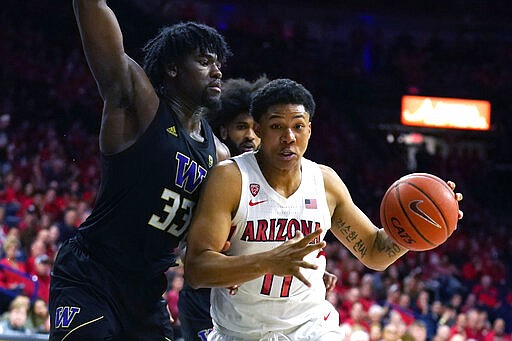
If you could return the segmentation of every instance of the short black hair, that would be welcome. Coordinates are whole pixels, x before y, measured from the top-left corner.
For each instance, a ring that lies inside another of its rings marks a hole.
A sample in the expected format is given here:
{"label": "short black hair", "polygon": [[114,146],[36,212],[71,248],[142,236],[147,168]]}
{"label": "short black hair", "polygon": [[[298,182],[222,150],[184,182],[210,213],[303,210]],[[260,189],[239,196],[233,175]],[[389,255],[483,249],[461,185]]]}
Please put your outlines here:
{"label": "short black hair", "polygon": [[223,36],[215,29],[206,25],[194,22],[185,22],[161,28],[158,34],[143,47],[144,56],[143,67],[158,95],[162,95],[166,92],[165,83],[165,70],[166,66],[173,63],[178,64],[188,55],[198,50],[203,53],[209,52],[217,55],[218,60],[222,63],[232,54]]}
{"label": "short black hair", "polygon": [[256,92],[252,101],[250,111],[251,114],[257,122],[261,119],[261,117],[268,109],[271,106],[279,104],[290,104],[303,105],[305,109],[309,114],[309,120],[311,121],[314,115],[316,105],[310,92],[301,84],[289,79],[276,79],[268,83]]}
{"label": "short black hair", "polygon": [[232,121],[235,117],[244,112],[249,114],[250,107],[252,98],[255,92],[269,82],[269,79],[265,75],[259,76],[259,78],[252,82],[242,78],[235,78],[229,79],[223,82],[221,97],[221,107],[216,116],[214,124],[217,127],[227,124]]}

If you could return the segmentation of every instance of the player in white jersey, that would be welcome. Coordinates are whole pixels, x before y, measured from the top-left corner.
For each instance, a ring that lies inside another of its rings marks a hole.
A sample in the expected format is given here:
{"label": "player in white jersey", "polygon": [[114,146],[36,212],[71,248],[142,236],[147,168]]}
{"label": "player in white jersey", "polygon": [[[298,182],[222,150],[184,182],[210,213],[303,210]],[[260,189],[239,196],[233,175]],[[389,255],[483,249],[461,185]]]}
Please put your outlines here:
{"label": "player in white jersey", "polygon": [[[191,225],[185,262],[185,275],[190,285],[197,287],[212,287],[212,314],[215,329],[207,338],[211,341],[266,340],[334,341],[343,339],[335,310],[325,299],[322,277],[325,261],[321,251],[325,244],[323,238],[328,230],[366,266],[376,270],[383,270],[408,251],[392,241],[382,228],[376,227],[364,213],[354,204],[346,187],[340,177],[329,167],[316,164],[303,158],[311,133],[311,119],[314,114],[315,105],[312,96],[302,85],[287,79],[279,79],[270,82],[257,92],[252,103],[251,112],[257,124],[255,130],[261,139],[260,150],[218,164],[210,173]],[[240,285],[236,295],[229,295],[225,287]],[[230,246],[223,254],[227,240]],[[462,196],[457,193],[456,197],[459,201]],[[449,182],[453,190],[456,184]]]}
{"label": "player in white jersey", "polygon": [[[322,174],[318,165],[306,159],[302,160],[302,177],[308,181],[302,181],[294,194],[286,198],[274,190],[266,181],[258,166],[254,151],[234,158],[242,177],[242,182],[240,202],[247,204],[239,206],[232,223],[231,245],[226,255],[250,255],[271,250],[295,236],[296,231],[301,231],[305,235],[322,228],[323,233],[312,242],[319,243],[331,225],[329,208],[327,204]],[[323,251],[319,250],[306,256],[305,260],[316,265],[317,269],[305,269],[302,273],[311,284],[311,288],[292,276],[278,276],[268,274],[242,284],[234,296],[223,288],[212,288],[212,307],[211,311],[215,329],[221,331],[225,329],[236,331],[236,337],[251,335],[263,336],[267,331],[293,330],[314,316],[326,321],[320,331],[337,328],[339,319],[337,311],[325,300],[325,288],[323,277],[326,261]],[[264,314],[253,314],[259,310]]]}

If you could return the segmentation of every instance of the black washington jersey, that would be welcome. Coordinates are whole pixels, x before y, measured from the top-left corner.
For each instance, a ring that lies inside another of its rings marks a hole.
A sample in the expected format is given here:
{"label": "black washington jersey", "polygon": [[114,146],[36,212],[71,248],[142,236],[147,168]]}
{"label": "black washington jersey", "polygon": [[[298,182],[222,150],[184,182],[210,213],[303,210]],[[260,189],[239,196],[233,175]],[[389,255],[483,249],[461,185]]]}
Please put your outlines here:
{"label": "black washington jersey", "polygon": [[194,141],[165,103],[161,100],[156,116],[145,132],[133,146],[118,154],[110,156],[101,155],[102,179],[96,204],[91,214],[78,230],[78,239],[82,241],[93,259],[100,262],[116,273],[151,277],[163,272],[175,263],[174,249],[185,236],[190,223],[193,211],[199,196],[200,186],[210,168],[216,163],[216,153],[212,130],[206,119],[201,121],[204,142]]}

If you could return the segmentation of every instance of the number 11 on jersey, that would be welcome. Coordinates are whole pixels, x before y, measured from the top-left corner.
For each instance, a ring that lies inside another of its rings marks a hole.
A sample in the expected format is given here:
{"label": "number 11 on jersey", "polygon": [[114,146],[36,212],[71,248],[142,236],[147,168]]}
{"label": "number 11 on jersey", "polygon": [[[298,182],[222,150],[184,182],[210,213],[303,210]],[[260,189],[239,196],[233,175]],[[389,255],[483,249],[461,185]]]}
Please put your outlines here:
{"label": "number 11 on jersey", "polygon": [[[262,290],[261,288],[260,294],[270,296],[274,280],[274,277],[282,277],[280,276],[276,276],[272,274],[266,274],[263,279]],[[287,297],[289,296],[290,288],[293,278],[293,276],[285,276],[281,278],[283,278],[281,287],[280,292],[280,297]]]}

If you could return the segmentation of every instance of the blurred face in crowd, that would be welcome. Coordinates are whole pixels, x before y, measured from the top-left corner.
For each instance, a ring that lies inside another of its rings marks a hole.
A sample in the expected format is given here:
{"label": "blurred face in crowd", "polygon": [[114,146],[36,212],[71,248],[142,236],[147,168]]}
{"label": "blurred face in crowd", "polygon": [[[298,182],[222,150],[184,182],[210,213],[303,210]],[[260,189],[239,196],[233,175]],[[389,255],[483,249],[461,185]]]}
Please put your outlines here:
{"label": "blurred face in crowd", "polygon": [[399,331],[397,327],[393,324],[389,324],[385,326],[382,335],[382,337],[384,341],[395,341],[400,339]]}
{"label": "blurred face in crowd", "polygon": [[426,340],[427,336],[427,331],[425,326],[420,324],[414,324],[414,323],[410,325],[409,330],[410,335],[413,336],[414,340],[417,341],[422,341]]}
{"label": "blurred face in crowd", "polygon": [[503,335],[505,331],[505,322],[503,319],[499,318],[495,320],[493,327],[493,329],[497,335]]}
{"label": "blurred face in crowd", "polygon": [[226,125],[220,128],[221,137],[230,150],[232,154],[237,155],[249,151],[255,150],[260,145],[260,138],[254,133],[254,119],[249,113],[242,113],[238,115],[230,122]]}
{"label": "blurred face in crowd", "polygon": [[33,309],[35,314],[39,316],[46,317],[48,314],[48,308],[44,300],[39,299],[34,302],[34,306]]}
{"label": "blurred face in crowd", "polygon": [[25,323],[27,319],[27,313],[26,309],[20,307],[16,307],[16,308],[11,309],[9,315],[9,320],[10,324],[14,327],[22,327]]}

